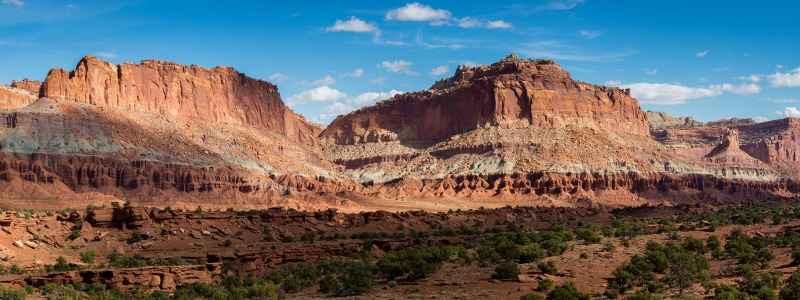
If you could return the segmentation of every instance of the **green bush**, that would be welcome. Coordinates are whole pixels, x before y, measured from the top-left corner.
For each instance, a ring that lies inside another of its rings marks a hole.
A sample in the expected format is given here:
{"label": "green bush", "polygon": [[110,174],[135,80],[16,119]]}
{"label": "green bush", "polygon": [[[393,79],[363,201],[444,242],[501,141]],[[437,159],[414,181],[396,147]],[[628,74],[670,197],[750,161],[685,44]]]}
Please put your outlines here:
{"label": "green bush", "polygon": [[385,254],[377,261],[376,266],[377,271],[391,280],[401,277],[406,276],[408,280],[415,280],[427,277],[429,275],[434,273],[440,269],[444,261],[450,257],[450,253],[444,248],[437,246],[422,246],[418,247],[401,249],[395,252]]}
{"label": "green bush", "polygon": [[779,295],[782,300],[796,300],[800,299],[800,271],[795,271],[784,283]]}
{"label": "green bush", "polygon": [[537,294],[532,293],[528,293],[520,297],[520,300],[544,300],[546,299],[542,296]]}
{"label": "green bush", "polygon": [[137,230],[132,232],[128,239],[126,239],[127,243],[131,244],[144,240],[144,236]]}
{"label": "green bush", "polygon": [[81,261],[87,264],[93,264],[96,256],[96,253],[92,250],[90,249],[82,252],[78,252],[81,259]]}
{"label": "green bush", "polygon": [[626,300],[656,300],[657,298],[651,294],[650,293],[648,289],[644,288],[638,290],[634,293],[624,298]]}
{"label": "green bush", "polygon": [[553,289],[548,295],[546,299],[549,300],[589,300],[591,299],[590,295],[580,292],[576,286],[573,282],[566,282],[566,283]]}
{"label": "green bush", "polygon": [[348,259],[335,259],[321,262],[322,276],[319,282],[321,292],[338,296],[355,295],[359,295],[367,293],[376,285],[374,272],[374,268],[370,262]]}
{"label": "green bush", "polygon": [[499,265],[494,269],[494,273],[492,274],[492,278],[499,279],[516,279],[519,274],[519,268],[517,263],[511,262],[504,262]]}
{"label": "green bush", "polygon": [[537,268],[544,274],[550,274],[554,275],[558,273],[557,268],[554,262],[552,261],[547,261],[545,262],[541,262],[537,264]]}
{"label": "green bush", "polygon": [[548,278],[543,278],[538,281],[537,290],[543,292],[547,292],[552,288],[554,284],[552,280]]}

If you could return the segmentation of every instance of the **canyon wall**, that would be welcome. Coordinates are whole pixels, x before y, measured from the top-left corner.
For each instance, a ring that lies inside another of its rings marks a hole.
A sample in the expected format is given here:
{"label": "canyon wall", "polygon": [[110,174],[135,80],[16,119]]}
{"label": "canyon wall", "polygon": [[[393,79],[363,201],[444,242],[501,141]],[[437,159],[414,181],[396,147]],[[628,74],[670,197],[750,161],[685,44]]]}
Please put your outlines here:
{"label": "canyon wall", "polygon": [[553,62],[544,60],[520,60],[513,54],[505,59],[489,66],[473,67],[459,67],[454,76],[436,83],[430,90],[398,95],[391,99],[335,119],[320,135],[323,143],[344,145],[401,140],[437,140],[468,131],[491,126],[506,128],[561,128],[572,125],[591,126],[620,133],[648,136],[648,126],[645,114],[639,107],[638,103],[626,90],[592,85],[572,80],[569,73]]}
{"label": "canyon wall", "polygon": [[152,60],[145,60],[139,64],[125,63],[118,65],[102,61],[88,54],[77,65],[74,71],[59,69],[51,70],[41,88],[41,97],[64,98],[87,102],[96,105],[168,115],[176,115],[195,118],[211,122],[253,126],[281,134],[296,142],[313,144],[320,128],[310,123],[287,107],[281,99],[276,86],[270,83],[248,77],[229,67],[203,68],[195,65],[186,66],[175,63]]}

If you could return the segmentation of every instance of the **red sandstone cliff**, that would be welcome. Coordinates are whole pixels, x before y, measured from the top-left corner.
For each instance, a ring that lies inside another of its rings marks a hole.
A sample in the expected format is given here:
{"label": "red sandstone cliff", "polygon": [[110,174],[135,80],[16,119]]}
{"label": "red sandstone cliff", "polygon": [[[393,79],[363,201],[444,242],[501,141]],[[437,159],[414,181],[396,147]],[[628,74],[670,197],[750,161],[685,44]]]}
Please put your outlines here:
{"label": "red sandstone cliff", "polygon": [[620,133],[644,136],[648,135],[648,125],[645,113],[640,108],[637,101],[625,90],[592,85],[572,80],[569,73],[552,61],[542,60],[520,60],[514,54],[492,65],[477,67],[459,67],[454,76],[436,83],[430,90],[400,95],[371,107],[365,108],[337,118],[320,134],[323,143],[342,145],[399,140],[437,140],[468,131],[488,126],[498,126],[504,128],[561,128],[571,125],[585,125]]}
{"label": "red sandstone cliff", "polygon": [[294,141],[307,144],[313,144],[320,128],[310,123],[287,107],[281,99],[276,86],[270,83],[248,77],[229,67],[219,67],[208,69],[197,66],[185,66],[176,63],[146,60],[139,64],[125,63],[118,65],[102,61],[88,54],[77,65],[74,71],[59,69],[51,70],[41,88],[41,97],[74,99],[96,105],[168,115],[176,115],[195,118],[211,122],[248,125],[264,129],[284,135]]}
{"label": "red sandstone cliff", "polygon": [[32,103],[37,99],[36,95],[24,89],[0,85],[0,110],[14,109],[26,106]]}
{"label": "red sandstone cliff", "polygon": [[25,78],[21,81],[15,81],[17,80],[12,81],[11,87],[22,89],[26,90],[30,92],[38,95],[39,94],[41,90],[42,82],[38,80],[30,80],[27,78]]}

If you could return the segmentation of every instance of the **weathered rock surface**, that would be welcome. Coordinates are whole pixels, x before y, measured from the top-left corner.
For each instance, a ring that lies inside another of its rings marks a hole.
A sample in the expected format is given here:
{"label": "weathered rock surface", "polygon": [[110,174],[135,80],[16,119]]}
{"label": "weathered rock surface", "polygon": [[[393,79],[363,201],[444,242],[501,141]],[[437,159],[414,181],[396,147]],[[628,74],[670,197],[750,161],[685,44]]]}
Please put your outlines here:
{"label": "weathered rock surface", "polygon": [[731,127],[745,125],[752,125],[758,123],[751,118],[739,118],[733,117],[733,118],[717,120],[715,121],[711,121],[705,124],[706,126],[711,127]]}
{"label": "weathered rock surface", "polygon": [[125,290],[140,286],[150,290],[175,291],[179,286],[195,282],[210,283],[218,283],[223,279],[220,263],[211,263],[203,265],[173,266],[111,269],[94,269],[75,271],[28,275],[10,275],[0,276],[0,283],[17,289],[29,286],[40,287],[48,283],[53,283],[60,285],[79,283],[89,284],[94,283],[106,285],[110,288],[119,288]]}
{"label": "weathered rock surface", "polygon": [[41,90],[42,82],[38,80],[30,80],[27,78],[25,78],[21,81],[15,81],[17,80],[12,81],[11,87],[22,89],[26,90],[32,93],[37,95],[39,94]]}
{"label": "weathered rock surface", "polygon": [[[8,86],[0,84],[0,110],[17,109],[29,105],[34,102],[37,98],[35,94],[23,89]],[[7,124],[12,121],[7,119],[5,121]]]}
{"label": "weathered rock surface", "polygon": [[664,112],[648,111],[646,113],[650,129],[653,130],[660,130],[673,128],[687,128],[699,126],[703,126],[703,123],[698,121],[691,117],[683,116],[676,118],[676,117]]}
{"label": "weathered rock surface", "polygon": [[520,60],[514,54],[490,66],[472,67],[459,67],[454,76],[436,83],[427,91],[403,94],[377,104],[337,118],[320,134],[323,143],[330,145],[349,145],[375,142],[440,140],[461,133],[490,126],[505,128],[560,128],[584,125],[620,133],[647,136],[647,120],[637,101],[625,90],[592,85],[572,80],[569,74],[552,61],[542,60]]}
{"label": "weathered rock surface", "polygon": [[320,128],[310,123],[287,107],[281,99],[276,87],[270,83],[248,77],[229,67],[219,67],[207,69],[194,65],[186,66],[175,63],[152,60],[146,60],[138,64],[125,63],[117,65],[102,61],[88,54],[77,65],[74,71],[55,69],[50,71],[42,86],[41,97],[74,99],[95,105],[162,114],[162,115],[191,117],[211,122],[254,126],[284,135],[295,142],[313,144]]}

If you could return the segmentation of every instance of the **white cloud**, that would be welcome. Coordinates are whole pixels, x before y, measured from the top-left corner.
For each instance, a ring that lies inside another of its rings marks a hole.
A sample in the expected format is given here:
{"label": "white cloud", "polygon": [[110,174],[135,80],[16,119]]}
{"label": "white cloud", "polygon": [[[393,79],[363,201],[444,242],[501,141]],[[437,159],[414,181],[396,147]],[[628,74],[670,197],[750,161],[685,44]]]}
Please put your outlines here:
{"label": "white cloud", "polygon": [[736,79],[743,80],[747,80],[758,83],[759,82],[761,81],[763,77],[762,75],[754,74],[753,75],[736,77],[738,78]]}
{"label": "white cloud", "polygon": [[2,0],[2,4],[9,5],[13,5],[19,7],[24,6],[25,3],[23,1],[19,0]]}
{"label": "white cloud", "polygon": [[789,117],[800,118],[800,109],[799,111],[797,107],[785,107],[783,111],[776,111],[775,113],[780,116],[783,117]]}
{"label": "white cloud", "polygon": [[592,31],[585,30],[581,30],[580,32],[581,36],[582,36],[587,39],[593,39],[603,34],[602,32]]}
{"label": "white cloud", "polygon": [[328,75],[327,74],[324,78],[316,80],[311,83],[313,85],[326,86],[335,83],[336,81],[332,76]]}
{"label": "white cloud", "polygon": [[392,62],[388,61],[383,61],[377,66],[387,70],[388,71],[396,73],[401,73],[412,76],[417,76],[420,74],[411,70],[411,66],[413,62],[404,61],[402,60]]}
{"label": "white cloud", "polygon": [[604,83],[605,86],[618,86],[622,85],[622,81],[620,80],[609,80]]}
{"label": "white cloud", "polygon": [[585,0],[553,0],[545,6],[549,9],[556,10],[568,10],[572,9],[585,2]]}
{"label": "white cloud", "polygon": [[725,92],[743,95],[757,94],[761,92],[761,87],[755,84],[748,84],[734,85],[727,83],[723,84],[717,85],[710,85],[709,89],[720,93]]}
{"label": "white cloud", "polygon": [[518,47],[514,48],[515,52],[519,53],[526,57],[543,58],[552,59],[558,61],[562,60],[577,61],[600,62],[607,62],[618,61],[622,58],[637,54],[639,51],[625,51],[613,53],[599,53],[596,51],[588,51],[584,48],[557,40],[540,40],[533,42],[523,43]]}
{"label": "white cloud", "polygon": [[388,92],[369,92],[360,94],[354,97],[346,97],[345,101],[335,101],[329,105],[321,109],[319,114],[311,119],[315,122],[322,123],[327,123],[331,121],[337,116],[346,114],[364,106],[373,104],[379,101],[385,100],[403,92],[395,90],[391,90]]}
{"label": "white cloud", "polygon": [[756,117],[752,117],[752,118],[755,122],[760,123],[764,122],[769,121],[769,118],[762,116],[754,116]]}
{"label": "white cloud", "polygon": [[338,100],[346,97],[346,94],[338,90],[331,88],[327,86],[322,86],[309,90],[308,90],[292,96],[286,99],[287,105],[292,106],[299,104],[303,104],[311,102],[329,102]]}
{"label": "white cloud", "polygon": [[726,92],[743,95],[760,93],[761,89],[758,85],[752,84],[744,84],[736,86],[731,84],[710,85],[706,88],[700,87],[689,87],[673,84],[651,83],[634,83],[620,86],[623,88],[630,88],[632,96],[638,99],[641,103],[645,104],[668,105],[685,103],[688,100],[718,96]]}
{"label": "white cloud", "polygon": [[403,92],[396,90],[391,90],[388,92],[371,92],[363,93],[351,98],[347,99],[348,104],[356,106],[361,106],[373,104],[379,101],[388,99],[394,96]]}
{"label": "white cloud", "polygon": [[437,67],[436,67],[429,71],[428,74],[431,77],[436,77],[446,73],[450,72],[450,70],[448,66],[442,65]]}
{"label": "white cloud", "polygon": [[107,52],[98,52],[94,54],[98,57],[100,57],[110,59],[117,58],[117,55],[113,53]]}
{"label": "white cloud", "polygon": [[506,22],[502,20],[495,20],[497,21],[492,21],[488,22],[487,27],[487,28],[494,29],[502,29],[514,27],[513,26],[511,23]]}
{"label": "white cloud", "polygon": [[694,55],[699,58],[705,57],[708,53],[709,55],[709,50],[703,50],[705,51],[698,52]]}
{"label": "white cloud", "polygon": [[776,68],[778,69],[782,69],[786,67],[785,66],[781,64],[776,64]]}
{"label": "white cloud", "polygon": [[442,9],[435,9],[429,6],[414,2],[399,8],[391,10],[386,14],[385,19],[388,20],[407,21],[426,22],[428,21],[435,22],[434,25],[442,25],[441,21],[445,21],[451,17],[451,13],[449,11]]}
{"label": "white cloud", "polygon": [[653,75],[657,74],[658,70],[656,69],[644,69],[645,73],[648,75]]}
{"label": "white cloud", "polygon": [[463,65],[473,67],[478,66],[478,64],[476,62],[472,61],[465,61],[463,64]]}
{"label": "white cloud", "polygon": [[776,87],[800,87],[800,68],[797,68],[788,73],[777,72],[774,74],[768,75],[767,77],[770,82],[771,86]]}
{"label": "white cloud", "polygon": [[375,84],[383,84],[385,82],[386,78],[385,76],[381,76],[370,80],[368,80],[368,83]]}
{"label": "white cloud", "polygon": [[459,19],[457,23],[458,26],[464,28],[470,28],[481,27],[483,26],[483,22],[477,19],[469,17],[464,17],[466,18]]}
{"label": "white cloud", "polygon": [[364,74],[364,70],[360,68],[358,68],[351,72],[345,72],[339,75],[340,78],[349,77],[357,78],[362,76]]}
{"label": "white cloud", "polygon": [[340,20],[336,20],[334,25],[326,28],[326,32],[355,32],[360,33],[379,32],[379,29],[376,24],[372,22],[368,23],[354,16],[352,16],[349,20],[345,21]]}
{"label": "white cloud", "polygon": [[277,73],[270,75],[268,78],[269,81],[276,83],[281,83],[287,80],[288,78],[288,76],[280,73]]}
{"label": "white cloud", "polygon": [[788,98],[772,99],[774,98],[767,98],[766,100],[771,102],[778,103],[794,103],[798,102],[796,99]]}

